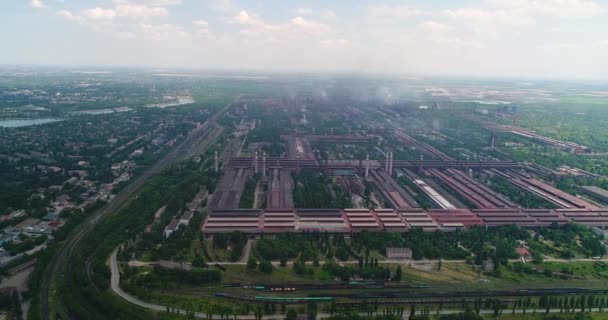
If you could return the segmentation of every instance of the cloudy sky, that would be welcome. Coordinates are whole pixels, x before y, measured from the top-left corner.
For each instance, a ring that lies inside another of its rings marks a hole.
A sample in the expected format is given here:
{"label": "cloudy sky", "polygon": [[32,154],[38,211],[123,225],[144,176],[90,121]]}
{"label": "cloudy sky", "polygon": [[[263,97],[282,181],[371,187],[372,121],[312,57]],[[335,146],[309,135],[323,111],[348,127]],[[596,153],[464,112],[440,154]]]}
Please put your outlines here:
{"label": "cloudy sky", "polygon": [[270,1],[208,0],[0,0],[0,35],[4,44],[0,51],[0,64],[47,64],[176,67],[274,71],[342,71],[417,74],[474,75],[556,78],[608,78],[608,0],[477,0],[365,1],[361,0],[309,1],[279,0]]}

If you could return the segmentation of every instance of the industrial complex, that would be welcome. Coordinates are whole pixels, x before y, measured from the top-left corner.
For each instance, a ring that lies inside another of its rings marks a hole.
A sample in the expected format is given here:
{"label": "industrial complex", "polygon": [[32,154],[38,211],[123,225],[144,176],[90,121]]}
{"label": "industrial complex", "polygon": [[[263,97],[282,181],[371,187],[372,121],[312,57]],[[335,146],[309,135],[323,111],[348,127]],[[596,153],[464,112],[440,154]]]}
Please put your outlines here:
{"label": "industrial complex", "polygon": [[[384,159],[371,160],[368,154],[365,159],[347,160],[324,160],[319,158],[310,146],[313,141],[354,144],[369,141],[376,138],[359,135],[305,135],[281,136],[287,143],[287,152],[281,157],[272,157],[255,152],[253,157],[231,157],[222,169],[222,176],[215,191],[211,197],[208,213],[201,230],[208,235],[233,231],[239,231],[249,234],[270,234],[286,232],[312,232],[349,233],[364,230],[406,232],[414,227],[428,231],[443,230],[447,231],[479,225],[491,227],[505,225],[515,225],[532,228],[571,223],[600,227],[608,226],[608,209],[562,191],[528,173],[532,167],[517,162],[493,160],[481,161],[456,160],[428,144],[418,141],[401,130],[395,130],[394,135],[398,141],[414,146],[433,160],[407,160],[395,159],[393,152],[389,151],[384,154]],[[313,170],[329,176],[350,176],[375,186],[385,205],[375,208],[295,208],[293,196],[294,184],[293,174],[302,170]],[[478,174],[501,177],[523,192],[528,192],[554,205],[552,208],[525,208],[473,178],[473,170]],[[266,207],[254,209],[237,207],[246,179],[258,175],[266,191]],[[417,186],[418,190],[434,203],[436,208],[424,210],[415,200],[412,192],[396,181],[397,177],[405,178]],[[452,194],[463,200],[466,205],[454,198]]]}

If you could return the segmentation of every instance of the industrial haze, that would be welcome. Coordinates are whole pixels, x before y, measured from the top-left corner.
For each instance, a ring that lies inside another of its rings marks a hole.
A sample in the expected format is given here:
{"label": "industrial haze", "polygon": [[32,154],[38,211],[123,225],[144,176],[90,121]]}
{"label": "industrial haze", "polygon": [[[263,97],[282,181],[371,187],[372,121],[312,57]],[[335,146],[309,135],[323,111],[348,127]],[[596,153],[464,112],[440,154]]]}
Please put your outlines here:
{"label": "industrial haze", "polygon": [[608,71],[607,4],[597,0],[533,0],[281,2],[226,0],[11,0],[0,3],[0,35],[7,45],[0,50],[0,319],[128,319],[355,320],[608,319]]}

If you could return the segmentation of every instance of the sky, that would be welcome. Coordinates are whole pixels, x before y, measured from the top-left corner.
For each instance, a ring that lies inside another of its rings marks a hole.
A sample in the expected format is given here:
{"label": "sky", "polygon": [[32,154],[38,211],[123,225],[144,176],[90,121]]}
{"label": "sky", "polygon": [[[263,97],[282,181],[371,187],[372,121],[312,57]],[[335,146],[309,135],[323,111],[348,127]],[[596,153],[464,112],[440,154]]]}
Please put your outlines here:
{"label": "sky", "polygon": [[4,45],[0,49],[0,64],[118,66],[141,66],[157,68],[185,68],[218,69],[267,72],[345,72],[509,77],[608,79],[608,0],[427,0],[417,1],[363,0],[305,1],[283,0],[268,1],[210,0],[0,0],[0,36]]}

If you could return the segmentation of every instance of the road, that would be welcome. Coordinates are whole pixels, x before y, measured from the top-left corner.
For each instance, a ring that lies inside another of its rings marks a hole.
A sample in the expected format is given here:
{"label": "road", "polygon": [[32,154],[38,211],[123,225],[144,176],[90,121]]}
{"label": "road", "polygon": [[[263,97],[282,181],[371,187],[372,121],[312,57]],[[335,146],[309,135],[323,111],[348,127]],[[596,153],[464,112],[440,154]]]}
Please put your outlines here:
{"label": "road", "polygon": [[253,244],[255,240],[251,239],[248,239],[243,249],[242,254],[239,260],[239,261],[247,263],[246,262],[248,261],[251,251]]}
{"label": "road", "polygon": [[[167,168],[174,163],[192,156],[192,151],[202,149],[201,145],[208,146],[220,135],[223,128],[218,125],[215,121],[233,104],[229,103],[209,119],[202,126],[191,131],[184,141],[183,141],[164,157],[158,161],[119,192],[114,199],[113,199],[103,207],[93,213],[81,224],[73,231],[58,249],[45,271],[41,281],[40,294],[40,318],[44,320],[51,320],[50,296],[53,278],[62,273],[65,269],[65,263],[66,259],[84,236],[100,221],[123,205],[138,190],[152,177]],[[240,95],[234,100],[237,101],[241,97]]]}
{"label": "road", "polygon": [[[167,268],[178,268],[181,263],[169,261],[156,261],[146,262],[135,260],[129,261],[129,265],[137,267],[142,266],[154,265]],[[222,265],[226,266],[233,265],[246,265],[249,257],[249,253],[251,249],[251,245],[249,241],[254,241],[249,239],[243,250],[242,258],[235,262],[208,262],[212,265]],[[440,262],[437,260],[419,260],[406,259],[402,260],[379,260],[377,264],[389,264],[412,265],[418,264],[419,265]],[[546,262],[576,263],[577,262],[595,262],[597,261],[608,262],[608,258],[600,259],[583,258],[569,259],[549,259],[551,258],[543,260]],[[347,260],[345,261],[336,261],[337,263],[342,265],[349,264],[358,264],[359,260]],[[466,263],[466,260],[443,260],[443,263]],[[270,261],[275,266],[279,266],[281,262],[277,261]],[[516,259],[510,259],[509,263],[519,262],[522,260]],[[287,265],[293,265],[294,261],[287,261]],[[307,261],[306,265],[313,265],[313,261]],[[321,266],[326,263],[326,261],[318,261]],[[190,266],[190,263],[183,263],[184,267]]]}

